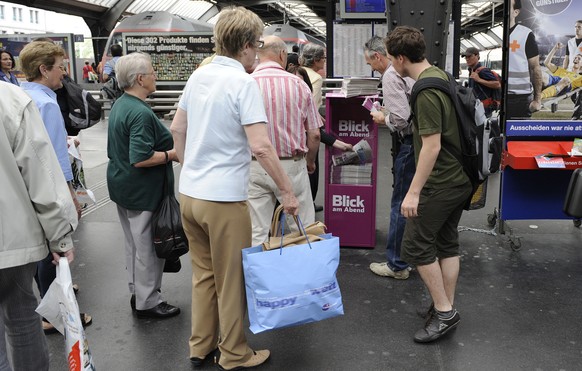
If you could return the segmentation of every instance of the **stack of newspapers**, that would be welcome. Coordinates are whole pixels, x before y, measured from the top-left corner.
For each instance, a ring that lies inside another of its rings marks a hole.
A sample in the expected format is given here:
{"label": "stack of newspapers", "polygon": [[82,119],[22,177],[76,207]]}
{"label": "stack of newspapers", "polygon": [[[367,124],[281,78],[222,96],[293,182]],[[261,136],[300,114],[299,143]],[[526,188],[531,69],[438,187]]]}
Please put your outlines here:
{"label": "stack of newspapers", "polygon": [[330,174],[331,184],[351,184],[370,185],[372,182],[372,164],[370,163],[360,165],[354,165],[332,166]]}
{"label": "stack of newspapers", "polygon": [[359,96],[374,95],[378,94],[379,79],[372,77],[347,77],[342,80],[341,94],[347,98],[352,97]]}
{"label": "stack of newspapers", "polygon": [[371,184],[372,176],[372,166],[371,162],[372,158],[372,150],[368,142],[364,139],[363,139],[353,146],[353,151],[347,151],[340,154],[332,156],[332,161],[333,165],[330,172],[331,184]]}

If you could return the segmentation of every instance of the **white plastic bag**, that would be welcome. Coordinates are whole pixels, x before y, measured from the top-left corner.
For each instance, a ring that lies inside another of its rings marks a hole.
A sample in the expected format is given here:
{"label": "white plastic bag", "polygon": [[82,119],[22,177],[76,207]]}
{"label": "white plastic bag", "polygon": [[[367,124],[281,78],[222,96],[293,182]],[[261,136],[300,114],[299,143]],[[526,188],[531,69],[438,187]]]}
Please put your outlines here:
{"label": "white plastic bag", "polygon": [[59,332],[65,336],[67,357],[70,371],[94,371],[95,367],[93,363],[86,336],[82,324],[79,309],[72,285],[72,280],[69,266],[67,258],[61,257],[58,265],[56,269],[56,277],[43,298],[36,311],[54,326]]}
{"label": "white plastic bag", "polygon": [[73,172],[73,185],[78,202],[85,207],[89,205],[95,204],[96,200],[94,195],[92,191],[86,187],[85,182],[83,170],[83,162],[80,153],[78,149],[74,143],[74,138],[69,137],[68,142],[68,151],[71,164]]}

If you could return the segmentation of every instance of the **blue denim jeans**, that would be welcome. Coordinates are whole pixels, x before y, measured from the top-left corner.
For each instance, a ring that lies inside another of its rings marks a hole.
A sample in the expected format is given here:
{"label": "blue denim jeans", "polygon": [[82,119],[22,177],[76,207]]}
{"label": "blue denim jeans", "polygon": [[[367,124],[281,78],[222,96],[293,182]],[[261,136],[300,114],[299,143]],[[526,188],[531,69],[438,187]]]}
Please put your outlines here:
{"label": "blue denim jeans", "polygon": [[394,163],[394,185],[391,203],[390,222],[388,231],[387,252],[387,265],[394,271],[400,271],[408,268],[408,264],[400,259],[401,246],[406,220],[400,211],[402,202],[408,191],[415,172],[415,162],[414,149],[411,136],[402,140],[400,148]]}
{"label": "blue denim jeans", "polygon": [[0,331],[3,337],[5,332],[8,340],[0,352],[11,353],[14,370],[49,371],[49,354],[45,336],[43,332],[39,315],[35,312],[38,302],[32,287],[33,277],[36,270],[36,263],[30,263],[25,265],[10,268],[0,269],[0,313],[4,327],[4,331]]}

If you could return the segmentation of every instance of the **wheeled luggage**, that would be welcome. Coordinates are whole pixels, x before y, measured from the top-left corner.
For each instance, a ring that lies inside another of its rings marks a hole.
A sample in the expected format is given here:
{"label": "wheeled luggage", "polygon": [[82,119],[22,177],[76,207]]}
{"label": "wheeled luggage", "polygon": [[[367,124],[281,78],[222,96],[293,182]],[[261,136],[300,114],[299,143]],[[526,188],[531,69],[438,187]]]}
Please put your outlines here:
{"label": "wheeled luggage", "polygon": [[577,168],[573,173],[569,184],[564,203],[563,209],[564,213],[572,217],[577,218],[582,218],[582,168]]}

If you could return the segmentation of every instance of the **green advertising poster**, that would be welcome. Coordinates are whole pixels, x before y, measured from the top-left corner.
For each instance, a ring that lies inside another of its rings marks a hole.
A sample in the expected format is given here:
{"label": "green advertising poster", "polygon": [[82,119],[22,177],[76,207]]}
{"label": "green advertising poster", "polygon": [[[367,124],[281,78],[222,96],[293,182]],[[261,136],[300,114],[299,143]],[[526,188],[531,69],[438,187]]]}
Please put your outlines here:
{"label": "green advertising poster", "polygon": [[190,32],[174,33],[143,33],[139,34],[133,33],[122,34],[125,54],[136,52],[143,52],[149,54],[152,60],[153,69],[157,72],[157,79],[158,83],[177,84],[181,85],[185,83],[193,72],[205,58],[212,55],[214,46],[213,37],[212,33]]}

